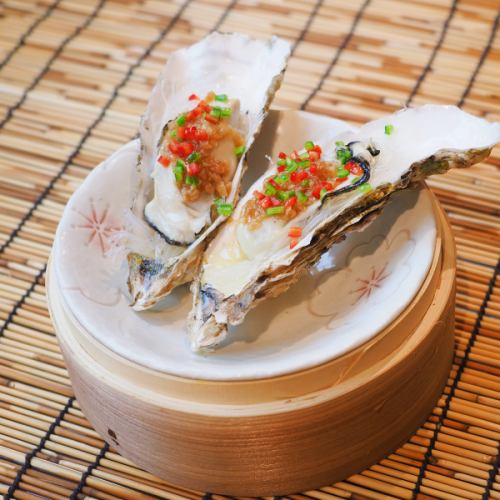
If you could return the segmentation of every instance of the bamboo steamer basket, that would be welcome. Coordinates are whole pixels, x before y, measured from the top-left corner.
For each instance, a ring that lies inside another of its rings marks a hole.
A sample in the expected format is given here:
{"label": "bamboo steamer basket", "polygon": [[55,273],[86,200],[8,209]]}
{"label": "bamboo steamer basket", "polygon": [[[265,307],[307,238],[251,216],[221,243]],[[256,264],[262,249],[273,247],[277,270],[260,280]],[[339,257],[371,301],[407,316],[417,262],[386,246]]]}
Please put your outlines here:
{"label": "bamboo steamer basket", "polygon": [[438,230],[432,265],[423,285],[409,306],[399,317],[367,343],[342,356],[320,366],[274,378],[238,381],[212,381],[183,378],[150,370],[117,355],[103,346],[82,327],[66,306],[51,265],[48,274],[48,295],[50,311],[77,398],[85,414],[99,433],[120,453],[148,471],[184,487],[230,495],[253,496],[281,495],[316,488],[340,480],[373,464],[405,442],[430,413],[447,380],[453,356],[455,265],[454,243],[449,225],[439,204],[434,200]]}

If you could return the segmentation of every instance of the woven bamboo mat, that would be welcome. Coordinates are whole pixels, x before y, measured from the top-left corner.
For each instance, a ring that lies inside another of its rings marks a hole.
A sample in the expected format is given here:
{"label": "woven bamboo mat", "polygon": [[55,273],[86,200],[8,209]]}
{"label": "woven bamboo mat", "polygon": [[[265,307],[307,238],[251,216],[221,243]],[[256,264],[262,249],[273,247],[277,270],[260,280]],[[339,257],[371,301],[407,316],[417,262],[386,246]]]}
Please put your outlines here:
{"label": "woven bamboo mat", "polygon": [[[113,498],[199,498],[203,493],[180,489],[141,470],[109,448],[90,426],[75,400],[47,311],[44,284],[45,268],[57,222],[70,195],[95,165],[136,134],[139,118],[158,71],[171,50],[192,43],[214,29],[250,32],[261,37],[277,33],[293,42],[293,56],[276,104],[340,117],[356,123],[372,119],[408,104],[429,102],[456,103],[472,113],[500,121],[500,67],[499,0],[83,0],[3,0],[0,7],[0,494],[16,499]],[[376,465],[337,484],[290,498],[429,498],[458,499],[500,498],[500,287],[499,278],[500,232],[500,149],[487,162],[466,171],[456,171],[429,181],[451,219],[458,250],[456,357],[445,391],[424,426],[400,449]]]}

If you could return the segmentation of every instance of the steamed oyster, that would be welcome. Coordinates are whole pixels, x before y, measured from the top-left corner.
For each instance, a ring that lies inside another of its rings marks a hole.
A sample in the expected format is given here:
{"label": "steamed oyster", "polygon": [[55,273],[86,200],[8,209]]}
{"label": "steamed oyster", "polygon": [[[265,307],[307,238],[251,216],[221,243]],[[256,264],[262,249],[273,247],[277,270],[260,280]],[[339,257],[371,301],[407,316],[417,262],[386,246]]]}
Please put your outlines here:
{"label": "steamed oyster", "polygon": [[188,322],[189,334],[193,350],[205,350],[214,347],[226,337],[228,325],[240,324],[249,310],[266,298],[279,295],[298,279],[300,272],[317,261],[326,249],[343,238],[346,232],[362,224],[383,207],[392,193],[407,187],[431,174],[442,173],[452,167],[467,167],[486,158],[495,144],[500,141],[500,123],[491,124],[451,106],[426,105],[415,109],[406,109],[385,118],[368,123],[357,132],[345,134],[322,144],[306,143],[303,151],[289,155],[281,154],[276,164],[254,184],[240,201],[231,218],[207,248],[197,280],[192,284],[193,306]]}
{"label": "steamed oyster", "polygon": [[213,33],[200,42],[186,49],[180,50],[171,55],[152,93],[140,130],[142,149],[140,164],[141,183],[134,201],[133,214],[148,224],[151,233],[147,244],[141,243],[142,249],[134,249],[128,256],[129,272],[128,285],[134,308],[139,311],[153,306],[176,286],[190,280],[197,267],[206,239],[231,212],[238,195],[241,178],[245,167],[245,154],[258,132],[273,97],[280,85],[289,53],[289,44],[275,37],[268,41],[258,41],[244,35]]}

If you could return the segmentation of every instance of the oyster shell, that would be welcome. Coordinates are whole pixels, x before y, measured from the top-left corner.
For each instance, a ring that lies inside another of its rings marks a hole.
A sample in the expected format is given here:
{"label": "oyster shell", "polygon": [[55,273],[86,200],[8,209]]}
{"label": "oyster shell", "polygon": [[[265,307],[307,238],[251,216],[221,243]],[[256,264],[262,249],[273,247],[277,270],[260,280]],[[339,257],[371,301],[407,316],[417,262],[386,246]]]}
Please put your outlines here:
{"label": "oyster shell", "polygon": [[[468,114],[453,106],[426,105],[418,108],[405,109],[384,118],[368,123],[356,132],[344,134],[320,144],[327,166],[352,160],[358,174],[364,174],[336,187],[332,185],[316,199],[306,200],[304,209],[287,217],[288,211],[282,211],[273,217],[273,209],[259,218],[258,197],[264,193],[273,194],[273,187],[269,188],[270,177],[279,182],[278,166],[274,165],[264,176],[257,180],[241,200],[232,216],[208,247],[204,255],[199,275],[192,285],[193,307],[188,320],[188,331],[193,351],[212,349],[226,337],[228,325],[240,324],[249,310],[268,297],[275,297],[287,290],[299,277],[301,272],[316,262],[327,248],[344,238],[345,233],[364,224],[383,207],[392,193],[406,188],[432,174],[443,173],[453,167],[467,167],[486,158],[494,145],[500,141],[500,123],[491,123]],[[295,158],[307,158],[306,152],[295,153]],[[296,236],[292,243],[289,235]],[[346,169],[342,165],[334,168]]]}
{"label": "oyster shell", "polygon": [[[139,249],[132,249],[128,256],[129,273],[128,286],[134,309],[143,310],[153,306],[176,286],[191,280],[196,270],[207,239],[226,218],[213,201],[220,199],[226,208],[226,216],[237,199],[242,175],[246,165],[245,154],[259,130],[275,93],[280,86],[290,49],[288,43],[276,37],[266,41],[255,40],[246,35],[213,33],[197,44],[175,52],[170,56],[153,91],[140,127],[141,149],[137,188],[132,211],[135,218],[148,224],[149,236]],[[218,177],[211,178],[198,188],[200,178],[188,169],[201,168],[191,158],[190,150],[171,149],[172,143],[176,147],[191,143],[199,146],[204,140],[207,147],[206,160],[221,168]],[[205,128],[184,126],[184,120],[198,110],[202,110],[192,119],[202,121]],[[209,139],[191,136],[188,142],[186,128],[191,134],[212,132]],[[213,101],[207,109],[202,107],[208,104],[196,96],[207,96]],[[224,134],[218,124],[223,122]]]}

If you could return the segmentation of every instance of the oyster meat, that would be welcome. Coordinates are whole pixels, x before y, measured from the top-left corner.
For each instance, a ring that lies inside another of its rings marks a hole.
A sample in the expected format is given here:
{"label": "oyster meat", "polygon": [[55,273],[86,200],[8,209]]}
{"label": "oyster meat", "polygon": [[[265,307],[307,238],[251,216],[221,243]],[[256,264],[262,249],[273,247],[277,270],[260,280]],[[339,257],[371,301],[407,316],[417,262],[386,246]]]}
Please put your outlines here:
{"label": "oyster meat", "polygon": [[140,127],[141,149],[137,188],[132,211],[134,219],[146,222],[148,235],[138,248],[133,247],[128,255],[129,274],[128,285],[134,310],[142,310],[153,306],[176,286],[190,280],[196,271],[206,242],[215,229],[230,215],[238,197],[242,175],[246,165],[245,154],[252,144],[266,115],[271,101],[281,82],[289,53],[289,44],[276,37],[266,41],[255,40],[245,35],[213,33],[195,45],[175,52],[170,56],[154,89]]}
{"label": "oyster meat", "polygon": [[443,173],[452,167],[467,167],[486,158],[494,145],[500,141],[500,123],[491,123],[468,114],[453,106],[427,105],[405,110],[367,124],[357,130],[317,144],[307,141],[303,150],[288,155],[281,153],[276,163],[254,184],[240,201],[230,219],[209,245],[204,255],[199,274],[192,285],[193,307],[188,320],[188,331],[193,351],[212,349],[227,336],[228,326],[240,324],[247,313],[261,301],[281,294],[299,278],[301,271],[314,264],[331,245],[343,239],[346,232],[360,226],[381,210],[393,192],[404,189],[432,174]]}

